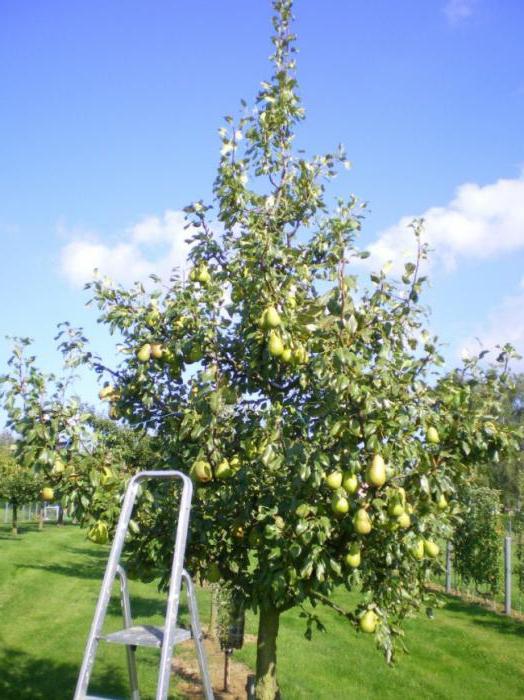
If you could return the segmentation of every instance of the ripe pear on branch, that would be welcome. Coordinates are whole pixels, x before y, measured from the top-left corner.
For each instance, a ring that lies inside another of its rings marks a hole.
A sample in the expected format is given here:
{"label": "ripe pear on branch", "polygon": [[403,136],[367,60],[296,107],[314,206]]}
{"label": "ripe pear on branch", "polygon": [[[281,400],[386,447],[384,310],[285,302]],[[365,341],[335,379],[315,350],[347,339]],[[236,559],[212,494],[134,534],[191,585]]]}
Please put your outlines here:
{"label": "ripe pear on branch", "polygon": [[281,319],[279,314],[275,307],[271,306],[264,310],[260,319],[259,325],[265,330],[269,330],[277,328],[281,325]]}
{"label": "ripe pear on branch", "polygon": [[376,487],[380,487],[384,485],[387,479],[386,466],[383,457],[379,454],[375,454],[371,463],[366,472],[366,480],[368,484]]}
{"label": "ripe pear on branch", "polygon": [[280,337],[275,331],[270,333],[269,339],[267,345],[268,350],[271,355],[275,357],[281,357],[284,351],[284,346]]}
{"label": "ripe pear on branch", "polygon": [[369,534],[372,529],[372,523],[369,515],[365,508],[360,508],[356,513],[353,519],[353,523],[355,530],[358,534]]}
{"label": "ripe pear on branch", "polygon": [[144,363],[149,361],[151,357],[152,352],[151,343],[145,343],[137,350],[136,355],[139,361]]}
{"label": "ripe pear on branch", "polygon": [[349,552],[346,554],[345,559],[346,564],[352,568],[358,568],[361,563],[361,551],[359,543],[356,542],[351,545]]}

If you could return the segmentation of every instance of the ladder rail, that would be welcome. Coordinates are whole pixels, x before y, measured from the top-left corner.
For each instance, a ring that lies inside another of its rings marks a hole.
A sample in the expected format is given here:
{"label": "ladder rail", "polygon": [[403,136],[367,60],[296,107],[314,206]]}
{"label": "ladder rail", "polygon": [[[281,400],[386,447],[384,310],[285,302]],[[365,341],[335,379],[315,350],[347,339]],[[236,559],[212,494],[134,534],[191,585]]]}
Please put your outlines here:
{"label": "ladder rail", "polygon": [[182,575],[184,582],[186,586],[187,600],[191,618],[191,625],[199,668],[203,686],[205,699],[208,700],[213,700],[214,697],[210,679],[205,649],[203,645],[203,636],[199,618],[195,588],[191,578],[186,570],[183,570]]}
{"label": "ladder rail", "polygon": [[[120,580],[121,606],[123,615],[124,627],[129,629],[133,625],[131,612],[131,608],[129,594],[127,576],[123,567],[117,565],[116,573]],[[136,663],[136,647],[131,645],[126,645],[126,652],[129,678],[131,691],[131,700],[140,700],[137,670]]]}
{"label": "ladder rail", "polygon": [[193,485],[191,479],[184,474],[184,483],[180,505],[171,575],[166,613],[164,638],[161,651],[158,682],[156,694],[156,700],[167,700],[169,689],[174,642],[182,582],[182,577],[189,522]]}
{"label": "ladder rail", "polygon": [[[177,478],[182,480],[183,486],[181,504],[181,516],[178,521],[175,547],[180,544],[184,546],[181,555],[183,561],[189,521],[189,511],[193,486],[190,478],[181,472],[173,470],[141,471],[132,477],[127,487],[121,511],[111,549],[87,642],[73,700],[84,700],[88,691],[89,682],[104,621],[111,594],[112,587],[123,548],[126,534],[139,487],[141,482],[151,478],[166,479]],[[170,592],[171,610],[178,610],[178,600],[171,581]],[[165,670],[162,666],[163,674],[162,691],[165,695],[160,695],[157,688],[157,700],[167,697],[169,678],[166,686]],[[179,555],[175,549],[173,573],[177,574],[180,568],[178,579],[180,585],[182,565],[178,565]],[[167,637],[171,640],[171,651],[174,628]],[[162,652],[162,658],[165,666],[165,656],[163,647]],[[182,513],[182,504],[184,508]]]}

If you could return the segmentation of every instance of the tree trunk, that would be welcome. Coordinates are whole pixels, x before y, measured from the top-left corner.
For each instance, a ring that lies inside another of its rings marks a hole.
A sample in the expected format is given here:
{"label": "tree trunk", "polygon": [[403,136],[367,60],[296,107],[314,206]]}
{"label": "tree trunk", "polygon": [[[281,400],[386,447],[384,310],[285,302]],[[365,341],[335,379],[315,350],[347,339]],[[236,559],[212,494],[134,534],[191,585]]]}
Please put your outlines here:
{"label": "tree trunk", "polygon": [[61,504],[59,504],[59,507],[57,521],[57,526],[59,526],[63,525],[64,519],[64,510]]}
{"label": "tree trunk", "polygon": [[280,697],[278,687],[276,674],[277,650],[276,645],[278,633],[280,612],[275,608],[269,604],[260,608],[257,647],[256,676],[256,689],[255,694],[256,700],[276,700]]}
{"label": "tree trunk", "polygon": [[39,530],[43,530],[44,528],[44,508],[42,505],[40,508],[39,517],[39,521],[38,528]]}
{"label": "tree trunk", "polygon": [[217,596],[217,591],[218,587],[217,584],[211,584],[211,600],[210,617],[208,631],[208,637],[213,640],[216,640],[217,636],[218,605]]}
{"label": "tree trunk", "polygon": [[12,506],[12,534],[17,536],[18,532],[17,522],[18,518],[18,509],[16,504],[11,504]]}

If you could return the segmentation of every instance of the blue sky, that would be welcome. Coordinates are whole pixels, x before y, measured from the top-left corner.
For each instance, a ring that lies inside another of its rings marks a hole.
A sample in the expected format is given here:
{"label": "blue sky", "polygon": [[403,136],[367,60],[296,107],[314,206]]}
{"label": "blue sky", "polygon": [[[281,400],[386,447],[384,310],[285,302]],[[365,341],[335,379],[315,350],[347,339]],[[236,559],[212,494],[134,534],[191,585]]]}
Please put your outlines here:
{"label": "blue sky", "polygon": [[[86,309],[82,285],[95,263],[126,284],[132,275],[167,267],[183,255],[180,209],[192,200],[209,197],[219,152],[218,130],[224,114],[236,112],[241,97],[251,102],[261,81],[269,75],[270,0],[93,1],[86,3],[52,0],[19,2],[0,0],[0,150],[1,334],[34,336],[42,368],[58,369],[53,340],[56,323],[66,319],[83,326],[110,358],[111,344],[104,330],[96,326],[96,312]],[[369,202],[370,212],[361,241],[372,248],[376,267],[401,254],[406,243],[405,228],[410,216],[425,215],[435,256],[431,269],[432,287],[426,298],[433,310],[432,327],[448,345],[447,356],[453,364],[463,347],[473,347],[478,336],[486,345],[511,340],[524,351],[524,4],[518,0],[374,0],[364,3],[353,0],[298,0],[295,5],[300,93],[308,115],[297,142],[311,152],[322,152],[344,142],[354,168],[335,183],[335,193],[354,193]],[[96,386],[87,379],[81,388],[86,398],[93,398]],[[0,371],[4,369],[9,347],[1,340]]]}

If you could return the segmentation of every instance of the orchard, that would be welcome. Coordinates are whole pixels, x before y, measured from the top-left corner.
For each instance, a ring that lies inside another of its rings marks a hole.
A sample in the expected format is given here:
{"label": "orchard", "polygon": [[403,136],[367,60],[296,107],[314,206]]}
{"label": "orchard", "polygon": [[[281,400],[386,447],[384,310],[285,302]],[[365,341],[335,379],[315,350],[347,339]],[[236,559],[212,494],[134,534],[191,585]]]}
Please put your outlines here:
{"label": "orchard", "polygon": [[[412,223],[418,253],[397,279],[381,269],[365,277],[362,262],[369,255],[356,246],[366,207],[353,195],[331,202],[328,181],[351,166],[342,149],[309,158],[294,149],[295,129],[304,118],[297,88],[291,0],[275,0],[272,75],[259,89],[253,110],[243,103],[239,118],[228,117],[219,132],[221,148],[213,202],[196,201],[186,208],[190,270],[174,270],[168,284],[118,286],[97,278],[89,286],[100,320],[119,341],[120,363],[108,368],[91,350],[81,332],[64,325],[61,346],[70,364],[87,363],[101,378],[100,399],[108,405],[108,417],[151,439],[157,465],[190,473],[196,486],[186,567],[203,580],[219,581],[259,615],[256,672],[256,698],[270,700],[278,697],[277,648],[280,615],[293,607],[303,608],[308,635],[319,621],[308,604],[335,606],[353,628],[374,636],[388,663],[393,661],[404,619],[434,600],[425,583],[436,566],[442,540],[450,539],[461,515],[457,496],[473,478],[478,464],[500,459],[517,441],[501,417],[501,398],[510,380],[511,346],[503,347],[493,368],[471,359],[459,370],[443,375],[437,339],[428,332],[421,298],[426,280],[423,273],[427,254],[422,220]],[[117,480],[112,469],[82,481],[73,468],[87,418],[78,405],[57,407],[52,401],[44,412],[31,409],[34,391],[25,396],[26,413],[10,402],[12,427],[21,435],[20,459],[37,461],[50,483],[61,489],[71,507],[80,509],[94,541],[107,542],[118,517],[118,501],[128,474]],[[129,570],[139,578],[168,580],[176,506],[172,491],[160,487],[142,494],[130,542]],[[333,605],[332,594],[338,586],[361,592],[361,603],[351,611]],[[90,440],[96,442],[97,428],[91,424]]]}

